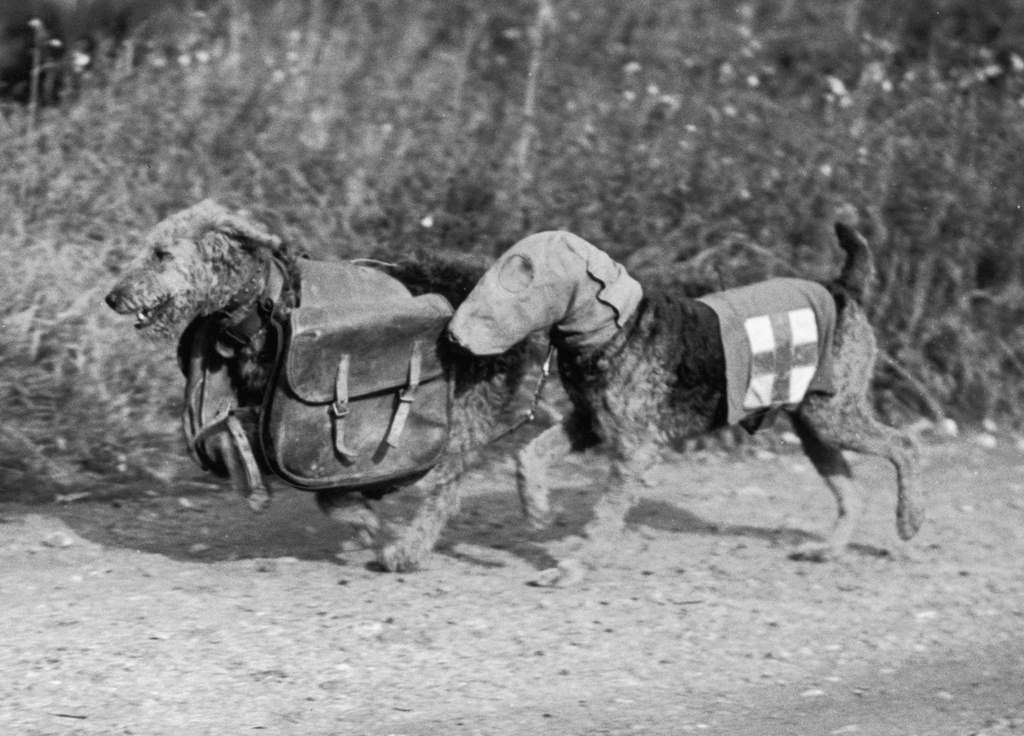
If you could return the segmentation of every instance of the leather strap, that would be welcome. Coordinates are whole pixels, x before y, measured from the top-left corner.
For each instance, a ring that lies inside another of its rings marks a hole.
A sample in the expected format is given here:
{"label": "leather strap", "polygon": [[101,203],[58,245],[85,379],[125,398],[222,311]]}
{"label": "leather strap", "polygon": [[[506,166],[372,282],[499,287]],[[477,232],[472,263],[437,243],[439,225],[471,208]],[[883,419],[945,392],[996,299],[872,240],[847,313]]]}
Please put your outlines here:
{"label": "leather strap", "polygon": [[344,432],[344,419],[350,414],[348,379],[351,358],[349,354],[343,353],[340,357],[337,369],[335,384],[335,399],[329,408],[330,415],[332,419],[334,432],[334,445],[336,452],[347,461],[352,462],[356,457],[358,453],[346,444]]}
{"label": "leather strap", "polygon": [[220,445],[222,455],[221,460],[224,464],[236,490],[245,497],[251,509],[257,512],[264,510],[270,504],[270,494],[265,484],[250,443],[240,421],[234,413],[225,413],[203,426],[195,435],[190,447],[194,454],[198,454],[198,448],[215,434],[214,442]]}
{"label": "leather strap", "polygon": [[[496,441],[514,433],[524,425],[535,420],[545,385],[550,375],[553,361],[556,351],[555,345],[550,343],[545,359],[542,365],[541,374],[538,380],[530,407],[524,412],[510,425],[487,440],[488,444]],[[557,421],[561,421],[560,415]]]}
{"label": "leather strap", "polygon": [[414,340],[412,346],[409,365],[409,374],[407,386],[400,392],[397,405],[386,440],[387,444],[392,447],[397,447],[409,415],[416,391],[421,379],[422,357],[422,340]]}
{"label": "leather strap", "polygon": [[258,512],[266,509],[270,501],[270,495],[264,483],[250,443],[238,418],[233,414],[229,414],[226,421],[229,434],[241,461],[245,482],[244,492],[251,510]]}

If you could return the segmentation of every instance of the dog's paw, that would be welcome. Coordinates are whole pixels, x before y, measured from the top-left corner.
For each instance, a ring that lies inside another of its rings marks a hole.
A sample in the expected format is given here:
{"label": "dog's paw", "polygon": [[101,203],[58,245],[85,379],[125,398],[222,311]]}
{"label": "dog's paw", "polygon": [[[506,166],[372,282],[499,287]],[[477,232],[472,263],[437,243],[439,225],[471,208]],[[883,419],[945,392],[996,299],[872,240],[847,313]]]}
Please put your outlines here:
{"label": "dog's paw", "polygon": [[354,552],[369,549],[373,547],[375,543],[374,537],[369,531],[364,528],[355,528],[346,531],[341,541],[340,546],[342,552]]}
{"label": "dog's paw", "polygon": [[398,543],[391,543],[377,551],[377,561],[381,568],[388,572],[407,572],[419,569],[426,554],[421,550],[411,546]]}
{"label": "dog's paw", "polygon": [[843,556],[843,551],[827,544],[814,543],[801,545],[788,556],[790,560],[797,561],[821,563],[835,561],[839,559]]}
{"label": "dog's paw", "polygon": [[540,571],[537,576],[532,582],[533,586],[542,587],[563,588],[574,587],[584,580],[586,576],[586,568],[580,561],[570,558],[560,561],[557,566]]}

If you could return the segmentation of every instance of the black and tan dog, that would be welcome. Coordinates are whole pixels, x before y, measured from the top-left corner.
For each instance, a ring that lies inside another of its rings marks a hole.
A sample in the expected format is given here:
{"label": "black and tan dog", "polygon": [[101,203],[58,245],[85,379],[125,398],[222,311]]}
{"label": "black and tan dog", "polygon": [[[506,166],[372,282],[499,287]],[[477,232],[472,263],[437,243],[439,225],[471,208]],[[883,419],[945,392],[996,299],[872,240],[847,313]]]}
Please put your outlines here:
{"label": "black and tan dog", "polygon": [[560,376],[574,410],[564,422],[542,433],[518,455],[519,490],[526,513],[538,527],[550,521],[546,468],[554,459],[572,450],[602,443],[611,458],[611,478],[584,533],[589,538],[622,528],[627,510],[636,501],[642,474],[656,459],[659,449],[729,424],[741,423],[753,429],[773,411],[787,411],[807,455],[836,498],[839,517],[826,544],[804,550],[801,554],[818,558],[840,555],[846,548],[862,508],[861,492],[841,451],[849,450],[886,458],[895,466],[897,477],[897,530],[904,540],[915,535],[924,515],[915,482],[918,461],[915,445],[907,435],[877,422],[867,396],[876,354],[876,341],[861,304],[874,267],[867,243],[854,229],[838,223],[835,232],[848,257],[839,278],[826,285],[800,279],[775,279],[693,300],[673,293],[645,292],[617,263],[581,238],[566,232],[544,232],[521,240],[496,262],[457,311],[448,329],[452,338],[477,355],[501,354],[535,330],[549,330],[558,354]]}

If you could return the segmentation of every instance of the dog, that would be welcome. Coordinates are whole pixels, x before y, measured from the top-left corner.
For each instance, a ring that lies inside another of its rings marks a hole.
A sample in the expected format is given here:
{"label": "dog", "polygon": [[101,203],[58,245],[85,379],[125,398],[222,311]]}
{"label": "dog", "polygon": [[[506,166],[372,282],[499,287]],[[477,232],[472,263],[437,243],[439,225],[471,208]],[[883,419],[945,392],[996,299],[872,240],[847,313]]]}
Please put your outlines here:
{"label": "dog", "polygon": [[[543,232],[524,238],[500,257],[456,311],[448,327],[451,338],[478,356],[501,354],[533,331],[546,330],[557,350],[559,375],[573,409],[563,422],[544,431],[517,454],[517,485],[526,516],[538,528],[551,522],[546,470],[553,461],[570,451],[601,444],[611,458],[610,479],[583,534],[590,539],[622,530],[626,513],[637,499],[644,472],[656,461],[660,447],[679,447],[684,440],[736,423],[752,431],[780,411],[787,413],[807,455],[837,500],[838,517],[825,545],[807,545],[798,555],[819,560],[838,557],[846,549],[864,504],[843,449],[889,459],[897,475],[896,521],[900,538],[911,539],[925,518],[916,482],[919,455],[911,437],[876,420],[867,394],[878,348],[862,304],[873,273],[872,255],[865,239],[854,229],[838,222],[834,230],[847,258],[839,278],[826,284],[800,279],[775,279],[694,299],[669,291],[646,290],[607,254],[579,237],[564,231]],[[559,585],[560,572],[548,577]]]}
{"label": "dog", "polygon": [[[105,298],[108,305],[121,315],[135,315],[135,328],[142,336],[173,341],[199,317],[213,318],[220,329],[236,332],[245,325],[245,340],[232,340],[227,359],[234,390],[244,403],[257,404],[266,391],[276,358],[269,346],[266,318],[282,319],[296,306],[298,254],[252,215],[206,200],[161,220],[143,239],[143,249]],[[516,397],[524,375],[536,357],[524,342],[499,356],[479,358],[442,340],[441,359],[451,385],[450,432],[442,458],[422,477],[364,491],[317,490],[315,498],[323,511],[373,542],[380,566],[389,571],[405,571],[419,567],[436,544],[448,520],[459,510],[459,476],[476,458],[477,450],[502,430],[505,413]],[[401,282],[413,294],[438,293],[457,306],[484,273],[487,264],[467,255],[424,253],[392,263],[368,262]],[[422,499],[411,520],[400,522],[387,518],[383,511],[383,497],[393,490],[411,487]],[[268,285],[276,269],[283,273],[271,309],[256,309],[268,296]]]}

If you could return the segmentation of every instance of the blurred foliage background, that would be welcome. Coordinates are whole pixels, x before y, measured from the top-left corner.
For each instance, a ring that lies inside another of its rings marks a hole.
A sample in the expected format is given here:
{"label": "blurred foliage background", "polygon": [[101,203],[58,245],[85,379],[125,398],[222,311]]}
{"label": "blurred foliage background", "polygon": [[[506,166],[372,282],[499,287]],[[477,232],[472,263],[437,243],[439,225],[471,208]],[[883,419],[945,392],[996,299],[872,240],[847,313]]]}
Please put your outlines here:
{"label": "blurred foliage background", "polygon": [[697,289],[735,286],[772,273],[830,278],[842,263],[830,229],[837,216],[859,226],[873,244],[879,271],[869,309],[885,352],[877,376],[877,403],[890,422],[944,413],[963,421],[1021,425],[1024,365],[1024,3],[1013,0],[544,0],[213,1],[162,12],[160,20],[105,34],[98,25],[79,70],[24,101],[6,100],[0,116],[0,288],[0,494],[147,475],[168,478],[184,457],[177,426],[182,384],[169,346],[144,343],[101,302],[142,232],[168,213],[211,195],[267,213],[273,227],[317,256],[335,258],[443,247],[496,254],[531,230],[567,227],[621,259],[638,275]]}

